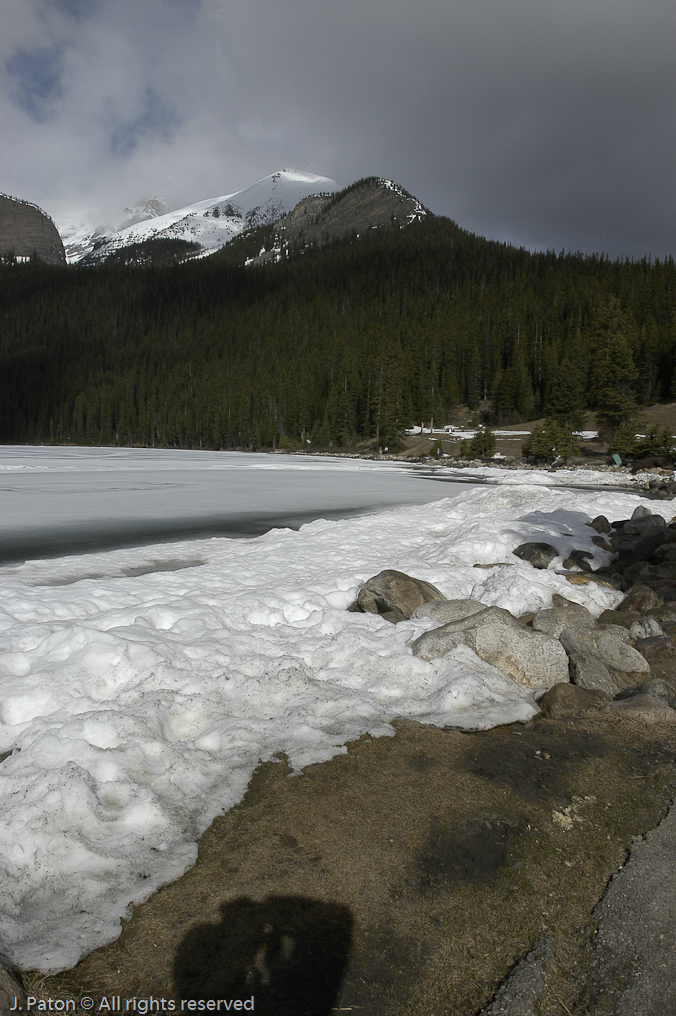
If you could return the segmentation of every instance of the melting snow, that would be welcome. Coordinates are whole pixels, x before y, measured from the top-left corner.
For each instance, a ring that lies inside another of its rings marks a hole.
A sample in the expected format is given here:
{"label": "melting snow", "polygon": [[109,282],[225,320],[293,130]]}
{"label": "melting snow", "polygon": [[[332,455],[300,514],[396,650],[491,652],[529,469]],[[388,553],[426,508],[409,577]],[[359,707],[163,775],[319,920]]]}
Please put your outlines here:
{"label": "melting snow", "polygon": [[[51,972],[73,965],[85,953],[115,938],[129,909],[195,863],[198,838],[216,816],[240,801],[257,764],[284,751],[295,770],[345,751],[345,743],[365,733],[392,737],[391,720],[408,716],[425,723],[478,729],[531,717],[537,710],[532,694],[462,647],[432,664],[413,657],[409,642],[434,623],[413,620],[393,626],[378,616],[346,612],[362,581],[384,568],[396,568],[436,584],[448,597],[471,597],[521,613],[550,604],[554,590],[587,605],[595,614],[617,603],[621,595],[605,586],[571,586],[555,571],[572,547],[592,551],[598,564],[608,557],[593,544],[586,520],[602,512],[613,518],[630,516],[638,497],[613,491],[579,492],[505,485],[466,490],[459,496],[341,521],[318,520],[295,531],[279,528],[253,540],[204,539],[4,566],[0,607],[0,752],[12,752],[0,766],[4,822],[0,834],[0,947],[22,967]],[[536,571],[510,554],[525,539],[552,542],[560,555],[547,571]],[[651,507],[671,518],[672,506],[657,501]],[[484,570],[472,565],[509,561]]]}

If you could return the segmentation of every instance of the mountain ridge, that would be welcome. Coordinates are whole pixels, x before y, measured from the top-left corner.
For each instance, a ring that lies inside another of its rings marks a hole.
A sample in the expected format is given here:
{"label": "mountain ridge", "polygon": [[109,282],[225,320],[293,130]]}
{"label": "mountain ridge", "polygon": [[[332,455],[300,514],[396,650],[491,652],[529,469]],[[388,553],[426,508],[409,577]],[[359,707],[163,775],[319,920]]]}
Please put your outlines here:
{"label": "mountain ridge", "polygon": [[247,265],[278,261],[295,247],[304,249],[323,246],[330,241],[350,235],[358,235],[377,228],[395,226],[402,228],[416,221],[422,221],[429,213],[417,199],[394,181],[380,177],[367,177],[359,180],[333,195],[312,195],[302,200],[286,215],[273,224],[271,247],[260,250],[259,255],[245,259]]}
{"label": "mountain ridge", "polygon": [[[246,229],[272,223],[287,213],[301,200],[311,193],[331,193],[339,189],[334,179],[284,168],[240,190],[205,199],[158,214],[160,198],[152,198],[126,210],[132,214],[132,219],[117,230],[104,226],[88,232],[86,227],[63,227],[64,244],[69,263],[95,264],[125,247],[155,239],[178,239],[200,243],[202,257],[223,246]],[[147,208],[155,202],[155,208]]]}

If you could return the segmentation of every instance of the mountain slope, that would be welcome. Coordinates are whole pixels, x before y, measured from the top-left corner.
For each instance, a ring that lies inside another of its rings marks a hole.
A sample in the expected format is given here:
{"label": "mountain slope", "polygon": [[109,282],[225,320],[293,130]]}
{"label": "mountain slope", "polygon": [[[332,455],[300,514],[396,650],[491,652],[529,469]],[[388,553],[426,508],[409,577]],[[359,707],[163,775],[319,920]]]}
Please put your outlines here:
{"label": "mountain slope", "polygon": [[420,202],[397,183],[383,178],[372,177],[359,180],[343,190],[333,194],[315,194],[302,199],[293,209],[270,226],[246,230],[218,256],[232,264],[248,265],[278,262],[292,253],[322,247],[328,243],[348,237],[361,237],[374,229],[394,227],[404,228],[414,222],[423,221],[429,213]]}
{"label": "mountain slope", "polygon": [[0,268],[0,440],[4,443],[140,444],[185,447],[329,447],[369,438],[392,448],[398,431],[420,420],[443,422],[460,402],[477,411],[490,399],[493,422],[504,424],[539,417],[559,394],[563,381],[589,406],[597,409],[608,348],[623,353],[632,395],[643,405],[668,396],[676,381],[676,332],[673,310],[676,270],[673,260],[628,262],[574,255],[534,254],[474,236],[446,218],[429,214],[403,228],[376,228],[314,247],[290,247],[290,257],[249,268],[227,261],[244,236],[213,256],[183,263],[137,267],[105,263],[93,270],[66,271],[48,265]]}
{"label": "mountain slope", "polygon": [[37,254],[40,259],[50,264],[64,264],[66,259],[63,243],[52,220],[35,204],[0,193],[0,258],[15,257],[25,259]]}
{"label": "mountain slope", "polygon": [[320,192],[325,194],[338,190],[335,180],[313,174],[282,170],[262,179],[242,190],[203,200],[160,215],[155,214],[108,233],[91,234],[89,238],[74,233],[67,244],[70,262],[97,263],[124,247],[154,239],[178,239],[198,242],[205,253],[218,249],[246,229],[274,222],[287,213],[302,199],[311,194]]}

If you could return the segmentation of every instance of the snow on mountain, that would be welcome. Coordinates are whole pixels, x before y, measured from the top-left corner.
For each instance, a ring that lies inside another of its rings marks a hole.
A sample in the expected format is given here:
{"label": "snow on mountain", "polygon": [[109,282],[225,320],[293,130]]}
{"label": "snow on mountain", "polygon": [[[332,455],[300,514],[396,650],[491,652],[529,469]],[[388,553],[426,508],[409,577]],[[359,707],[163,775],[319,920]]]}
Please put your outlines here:
{"label": "snow on mountain", "polygon": [[129,214],[119,228],[121,229],[145,220],[158,217],[171,211],[170,206],[164,202],[162,198],[155,196],[154,197],[142,199],[134,205],[124,209]]}
{"label": "snow on mountain", "polygon": [[332,192],[339,188],[335,180],[321,176],[285,169],[264,178],[245,189],[205,200],[160,214],[161,198],[148,199],[126,210],[133,216],[120,228],[100,227],[93,231],[83,226],[62,225],[60,229],[69,263],[75,263],[87,258],[88,262],[100,260],[122,247],[156,238],[173,238],[199,242],[203,253],[217,249],[227,243],[245,229],[274,222],[295,207],[298,202],[310,194]]}

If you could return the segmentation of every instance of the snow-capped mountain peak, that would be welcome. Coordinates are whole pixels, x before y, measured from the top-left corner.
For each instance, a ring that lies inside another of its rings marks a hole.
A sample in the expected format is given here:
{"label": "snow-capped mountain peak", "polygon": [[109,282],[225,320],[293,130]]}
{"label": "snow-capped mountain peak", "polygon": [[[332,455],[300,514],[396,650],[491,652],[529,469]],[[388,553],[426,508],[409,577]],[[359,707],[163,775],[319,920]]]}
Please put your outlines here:
{"label": "snow-capped mountain peak", "polygon": [[149,198],[142,198],[132,206],[125,208],[127,216],[119,228],[123,228],[145,220],[158,217],[170,211],[170,207],[160,196],[156,196]]}
{"label": "snow-capped mountain peak", "polygon": [[247,228],[274,222],[294,208],[297,203],[310,194],[335,192],[339,187],[334,179],[284,168],[241,190],[206,199],[171,211],[160,212],[161,199],[151,198],[127,209],[133,220],[117,230],[98,229],[84,236],[83,228],[61,230],[69,262],[101,260],[120,248],[152,239],[180,239],[199,242],[203,253],[220,248]]}

